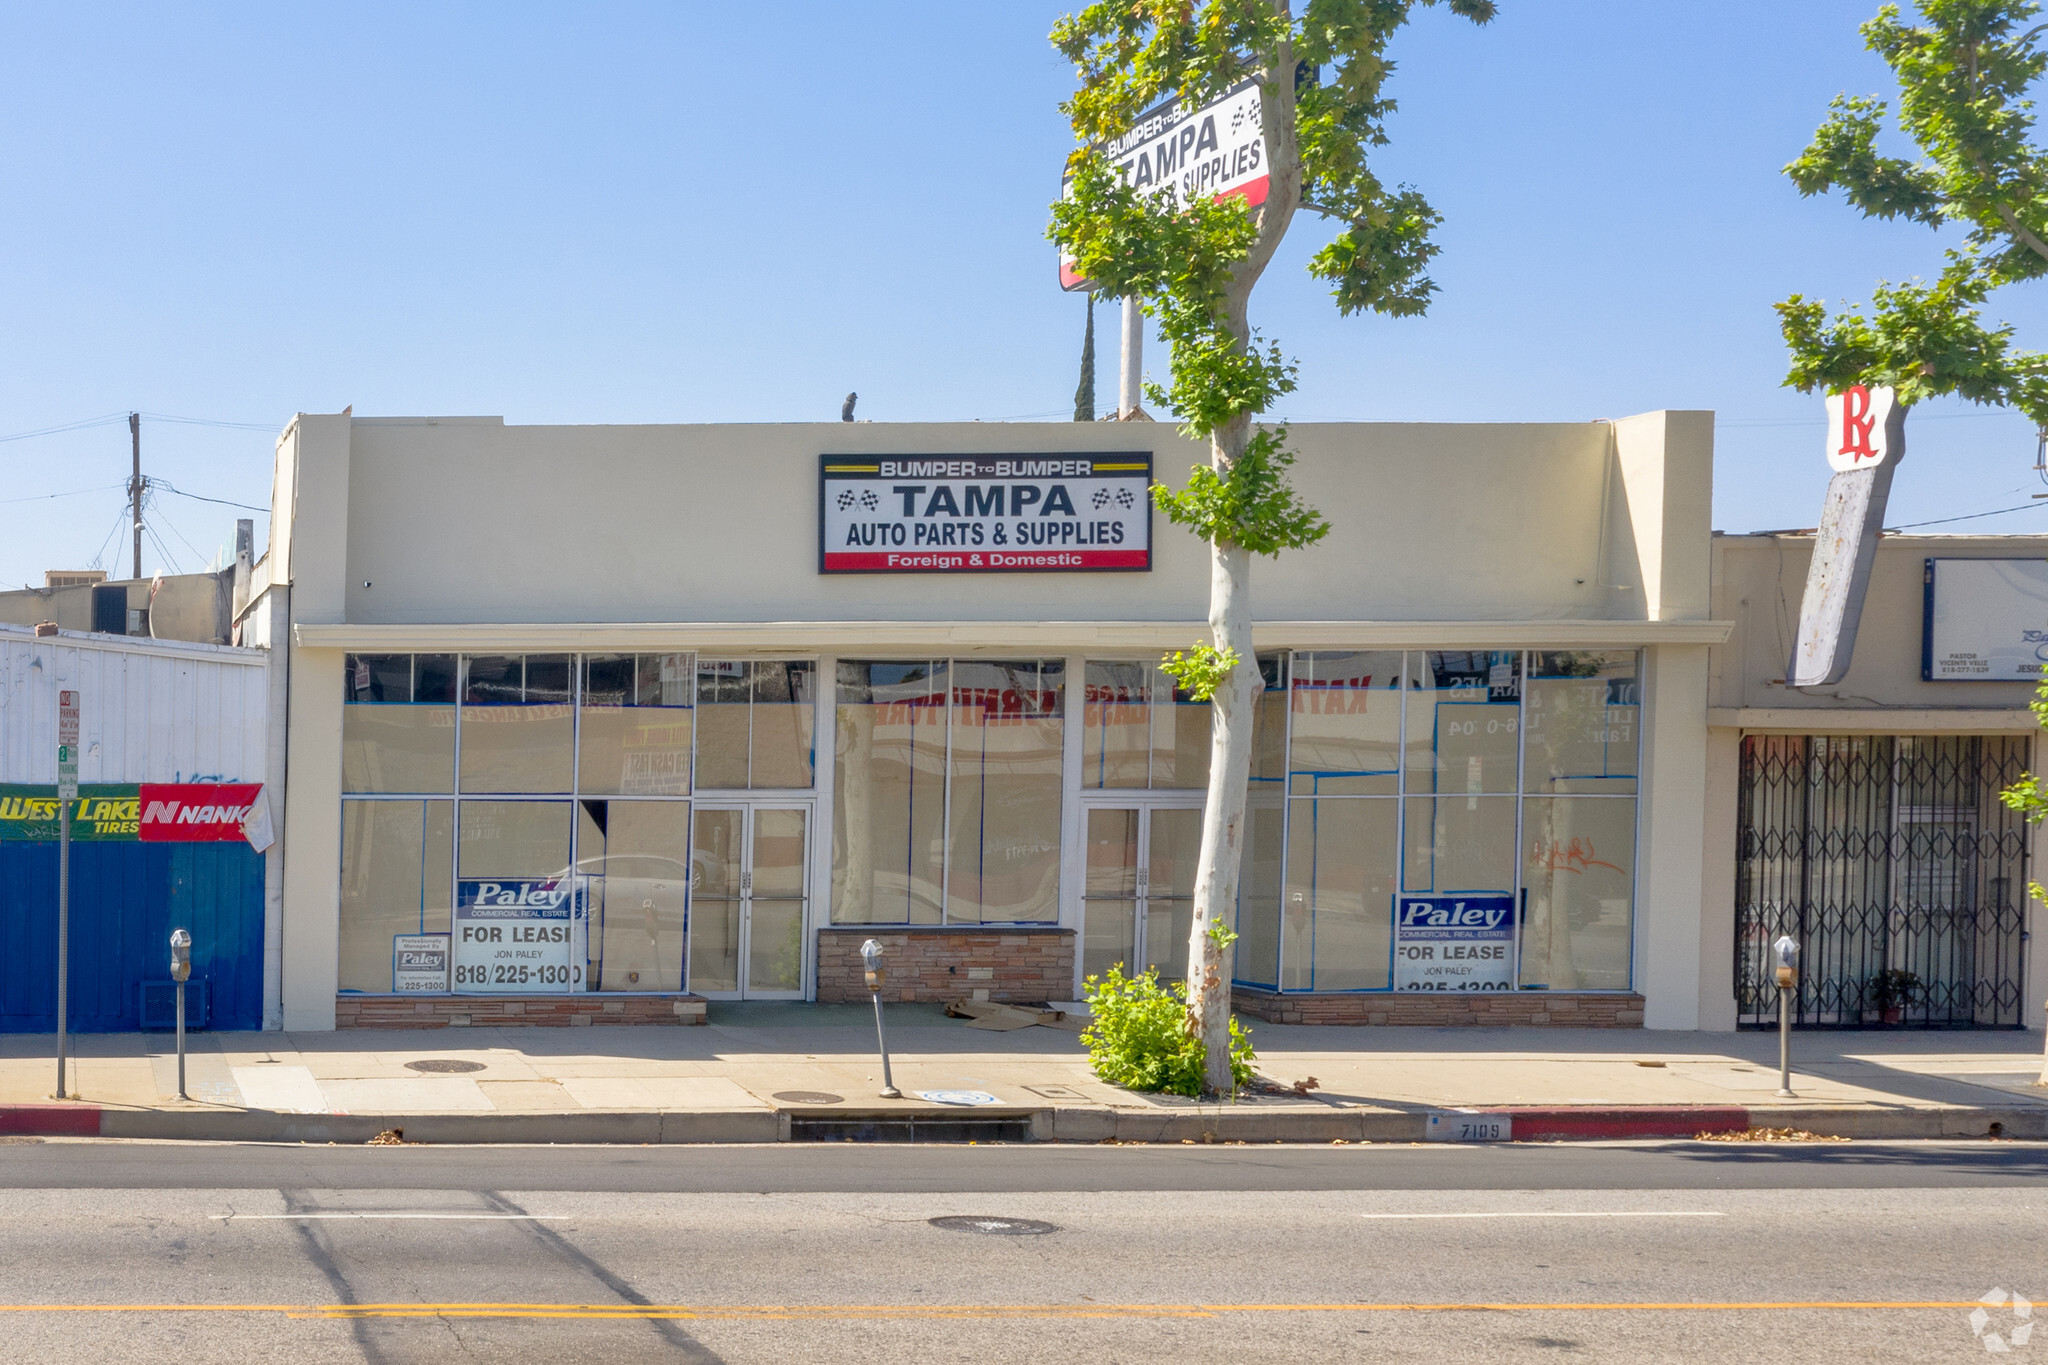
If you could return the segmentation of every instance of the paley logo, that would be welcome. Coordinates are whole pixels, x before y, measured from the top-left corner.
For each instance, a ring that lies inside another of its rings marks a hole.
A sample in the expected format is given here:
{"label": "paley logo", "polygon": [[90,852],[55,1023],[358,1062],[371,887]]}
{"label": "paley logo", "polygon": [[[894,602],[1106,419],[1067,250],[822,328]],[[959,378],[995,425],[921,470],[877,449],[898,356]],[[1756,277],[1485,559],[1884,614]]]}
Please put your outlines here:
{"label": "paley logo", "polygon": [[468,902],[473,905],[500,908],[552,908],[560,905],[569,892],[566,883],[554,881],[488,882],[478,882]]}
{"label": "paley logo", "polygon": [[1455,901],[1447,906],[1438,901],[1416,900],[1402,903],[1400,922],[1401,928],[1474,928],[1497,929],[1507,921],[1510,911],[1506,905],[1470,906],[1464,901]]}

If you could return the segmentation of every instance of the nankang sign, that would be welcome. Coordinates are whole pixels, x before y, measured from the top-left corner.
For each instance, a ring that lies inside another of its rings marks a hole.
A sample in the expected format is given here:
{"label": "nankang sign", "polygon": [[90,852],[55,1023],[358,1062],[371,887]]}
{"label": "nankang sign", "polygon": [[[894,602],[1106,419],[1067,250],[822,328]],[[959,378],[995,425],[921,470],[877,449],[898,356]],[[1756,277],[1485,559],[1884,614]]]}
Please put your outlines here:
{"label": "nankang sign", "polygon": [[872,456],[825,455],[821,459],[820,572],[863,574],[1119,571],[1150,569],[1152,456],[1142,452],[1104,454]]}

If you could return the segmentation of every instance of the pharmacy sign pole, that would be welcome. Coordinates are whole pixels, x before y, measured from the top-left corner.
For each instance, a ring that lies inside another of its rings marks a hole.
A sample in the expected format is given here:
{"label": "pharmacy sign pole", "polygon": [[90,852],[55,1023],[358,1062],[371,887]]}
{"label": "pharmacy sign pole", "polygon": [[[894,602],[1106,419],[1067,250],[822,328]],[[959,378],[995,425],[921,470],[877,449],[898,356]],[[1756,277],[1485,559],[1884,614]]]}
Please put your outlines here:
{"label": "pharmacy sign pole", "polygon": [[57,995],[57,1099],[69,1098],[66,1075],[68,1003],[68,942],[71,811],[78,798],[79,697],[75,690],[61,690],[58,695],[58,792],[60,841],[58,890]]}

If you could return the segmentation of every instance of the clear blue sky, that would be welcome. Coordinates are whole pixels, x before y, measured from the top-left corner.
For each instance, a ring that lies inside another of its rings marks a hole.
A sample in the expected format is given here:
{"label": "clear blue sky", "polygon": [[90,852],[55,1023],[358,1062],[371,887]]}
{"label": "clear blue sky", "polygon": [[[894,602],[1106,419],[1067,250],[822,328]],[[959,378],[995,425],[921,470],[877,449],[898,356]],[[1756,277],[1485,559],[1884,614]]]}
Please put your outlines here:
{"label": "clear blue sky", "polygon": [[[0,437],[135,409],[257,428],[145,421],[145,468],[187,493],[266,503],[273,435],[293,411],[499,414],[517,423],[833,420],[849,388],[874,420],[1059,418],[1072,412],[1083,304],[1059,292],[1043,226],[1069,136],[1055,108],[1072,77],[1044,40],[1058,4],[872,3],[864,4],[4,5],[0,18]],[[1301,387],[1284,411],[1301,419],[1587,420],[1666,406],[1718,411],[1717,526],[1733,530],[1813,525],[1825,482],[1819,402],[1779,388],[1784,360],[1769,303],[1793,291],[1862,300],[1874,281],[1938,269],[1939,240],[1921,228],[1865,223],[1838,202],[1801,200],[1780,174],[1838,91],[1884,92],[1886,74],[1853,33],[1878,0],[1502,0],[1503,18],[1482,30],[1432,10],[1400,39],[1389,177],[1415,181],[1444,214],[1437,303],[1426,320],[1341,319],[1298,265],[1323,238],[1305,218],[1255,301],[1255,319],[1301,362]],[[44,568],[128,564],[117,524],[129,442],[120,422],[0,445],[0,583],[40,582]],[[2028,503],[2034,436],[2020,417],[1936,404],[1915,412],[1890,518],[1894,525]],[[231,539],[235,509],[164,494],[153,520],[179,568],[198,567]],[[2029,345],[2048,346],[2048,283],[1993,300]],[[2021,513],[1934,529],[2048,529],[2047,499]],[[1112,393],[1115,363],[1106,344],[1100,391]]]}

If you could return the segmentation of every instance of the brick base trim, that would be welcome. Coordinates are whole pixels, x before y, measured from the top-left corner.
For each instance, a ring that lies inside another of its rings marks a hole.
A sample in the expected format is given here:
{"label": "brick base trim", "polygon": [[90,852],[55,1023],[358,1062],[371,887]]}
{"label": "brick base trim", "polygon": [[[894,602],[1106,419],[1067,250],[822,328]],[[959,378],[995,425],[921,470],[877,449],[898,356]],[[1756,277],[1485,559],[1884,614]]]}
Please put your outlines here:
{"label": "brick base trim", "polygon": [[1072,999],[1075,958],[1075,931],[1048,926],[1014,929],[974,928],[907,929],[896,927],[843,926],[819,930],[817,961],[817,999],[821,1002],[866,1001],[869,997],[859,948],[869,937],[880,941],[884,952],[884,1000],[938,1002],[965,999],[1037,1002]]}
{"label": "brick base trim", "polygon": [[336,1029],[426,1029],[458,1027],[641,1025],[700,1025],[706,1023],[705,1000],[688,994],[609,996],[598,992],[557,996],[497,996],[337,995]]}
{"label": "brick base trim", "polygon": [[1238,1013],[1273,1023],[1324,1025],[1369,1025],[1447,1027],[1557,1026],[1561,1027],[1641,1028],[1644,1020],[1645,997],[1631,993],[1526,992],[1470,995],[1429,992],[1373,994],[1355,993],[1278,993],[1239,986],[1233,989],[1233,1005]]}

